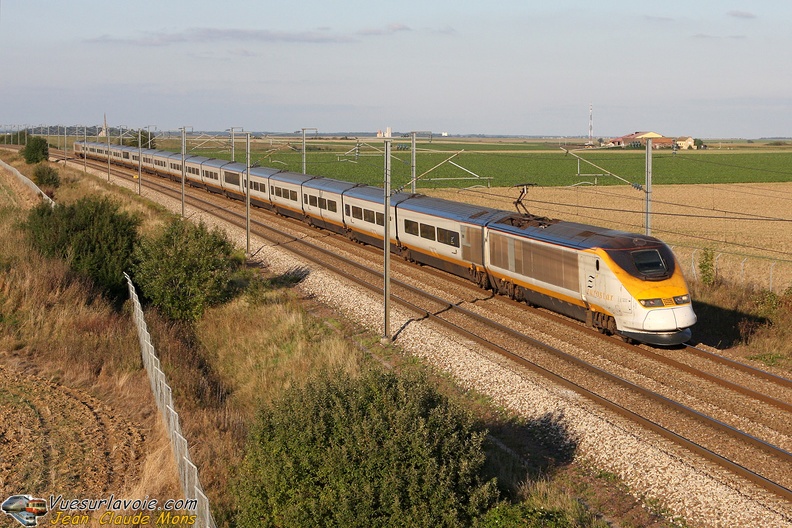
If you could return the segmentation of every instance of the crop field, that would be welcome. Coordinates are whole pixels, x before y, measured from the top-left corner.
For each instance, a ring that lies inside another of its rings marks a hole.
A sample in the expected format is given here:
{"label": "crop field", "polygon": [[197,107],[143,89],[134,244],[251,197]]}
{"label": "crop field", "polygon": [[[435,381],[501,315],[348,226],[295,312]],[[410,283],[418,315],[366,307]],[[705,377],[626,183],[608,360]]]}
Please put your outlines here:
{"label": "crop field", "polygon": [[[478,184],[495,187],[507,187],[528,183],[549,187],[589,184],[606,185],[626,185],[625,181],[640,184],[645,182],[645,152],[641,150],[603,149],[574,149],[573,145],[555,144],[544,142],[471,142],[437,141],[417,143],[416,172],[421,188],[463,188]],[[712,149],[700,151],[678,151],[660,150],[653,152],[653,184],[792,182],[792,145],[780,144],[772,147]],[[366,140],[312,140],[306,144],[306,173],[382,186],[384,168],[382,139]],[[302,171],[302,145],[300,139],[257,139],[251,143],[251,163],[298,172]],[[393,139],[391,177],[393,188],[408,188],[411,177],[410,139]],[[196,142],[196,146],[188,145],[188,155],[231,159],[229,142]],[[235,157],[238,162],[245,162],[245,142],[236,140]],[[179,141],[168,140],[158,143],[159,148],[176,151],[180,150]]]}

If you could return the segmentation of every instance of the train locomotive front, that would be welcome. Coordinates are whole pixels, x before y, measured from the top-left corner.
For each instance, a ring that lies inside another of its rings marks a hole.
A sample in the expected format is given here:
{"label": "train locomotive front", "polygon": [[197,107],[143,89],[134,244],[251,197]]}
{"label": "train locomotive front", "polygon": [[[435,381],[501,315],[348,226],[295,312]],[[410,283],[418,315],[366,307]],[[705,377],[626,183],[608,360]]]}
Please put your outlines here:
{"label": "train locomotive front", "polygon": [[687,342],[691,337],[690,327],[696,320],[686,282],[670,248],[657,238],[588,225],[526,215],[509,214],[487,225],[486,247],[487,267],[494,290],[516,299],[547,308],[585,322],[598,330],[653,345],[670,346]]}

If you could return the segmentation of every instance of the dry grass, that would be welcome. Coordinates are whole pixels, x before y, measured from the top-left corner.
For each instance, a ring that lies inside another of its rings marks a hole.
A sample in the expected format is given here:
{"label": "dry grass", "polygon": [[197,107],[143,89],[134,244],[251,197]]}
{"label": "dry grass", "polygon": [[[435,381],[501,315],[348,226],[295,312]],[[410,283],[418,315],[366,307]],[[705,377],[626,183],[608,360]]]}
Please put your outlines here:
{"label": "dry grass", "polygon": [[295,296],[291,295],[287,302],[259,304],[252,304],[247,296],[208,311],[196,328],[202,348],[213,353],[221,377],[231,389],[235,405],[249,406],[252,402],[257,406],[270,401],[294,383],[306,378],[312,371],[338,369],[353,375],[359,371],[358,358],[342,336],[330,335],[326,327],[304,312]]}

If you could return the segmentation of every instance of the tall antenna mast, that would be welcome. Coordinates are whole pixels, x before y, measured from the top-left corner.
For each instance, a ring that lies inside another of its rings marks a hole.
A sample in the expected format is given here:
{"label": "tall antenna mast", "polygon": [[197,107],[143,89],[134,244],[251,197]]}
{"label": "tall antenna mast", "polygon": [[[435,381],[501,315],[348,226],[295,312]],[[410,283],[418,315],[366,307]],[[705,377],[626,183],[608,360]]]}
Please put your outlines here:
{"label": "tall antenna mast", "polygon": [[589,119],[589,138],[588,140],[590,145],[593,145],[593,106],[594,105],[590,104]]}

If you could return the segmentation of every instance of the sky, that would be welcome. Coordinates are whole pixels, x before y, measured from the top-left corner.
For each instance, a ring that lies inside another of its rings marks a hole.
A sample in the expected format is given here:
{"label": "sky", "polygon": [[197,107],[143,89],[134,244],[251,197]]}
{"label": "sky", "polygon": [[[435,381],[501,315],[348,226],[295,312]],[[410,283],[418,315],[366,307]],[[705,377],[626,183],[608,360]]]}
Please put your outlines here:
{"label": "sky", "polygon": [[248,131],[286,132],[315,127],[321,132],[423,131],[464,135],[588,136],[591,106],[594,138],[611,138],[637,131],[701,138],[792,137],[792,3],[787,0],[710,0],[650,2],[621,1],[435,0],[365,1],[177,0],[93,1],[0,0],[0,126],[27,124],[100,125],[105,114],[110,127],[225,131],[233,126]]}

